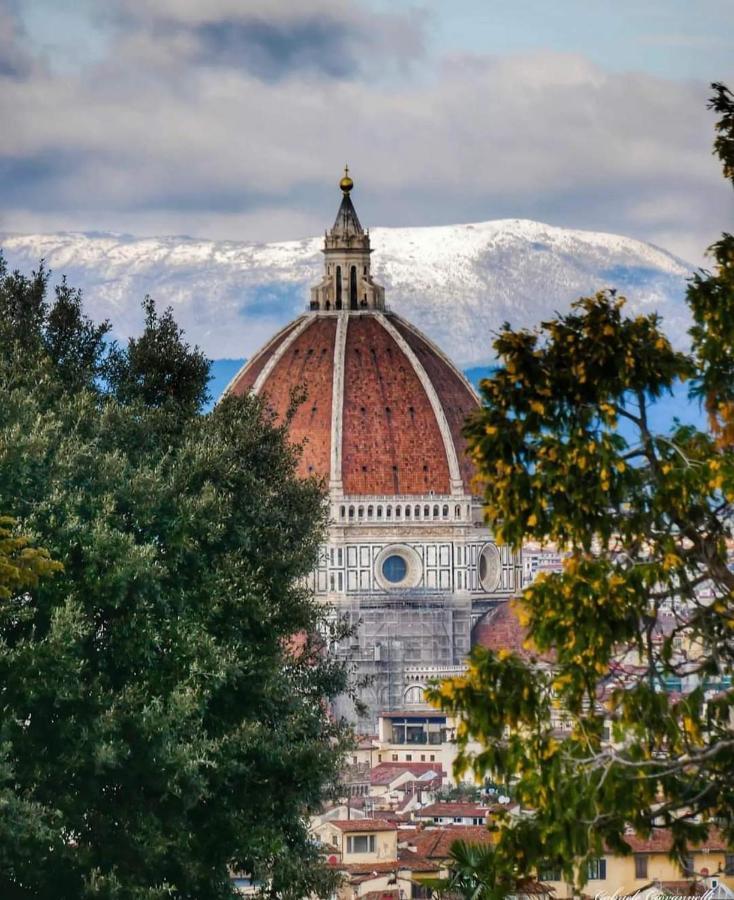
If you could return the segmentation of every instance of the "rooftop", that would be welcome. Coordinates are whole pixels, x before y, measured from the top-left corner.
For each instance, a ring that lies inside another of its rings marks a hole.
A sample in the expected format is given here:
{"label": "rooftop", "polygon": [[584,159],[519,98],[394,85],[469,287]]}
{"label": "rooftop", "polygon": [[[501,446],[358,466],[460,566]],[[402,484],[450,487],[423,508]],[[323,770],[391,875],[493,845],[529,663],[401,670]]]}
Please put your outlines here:
{"label": "rooftop", "polygon": [[385,762],[373,767],[370,774],[371,785],[387,785],[403,774],[413,775],[415,779],[426,780],[444,775],[441,763],[415,763]]}
{"label": "rooftop", "polygon": [[493,843],[495,839],[493,834],[484,826],[449,826],[440,828],[429,828],[411,833],[407,840],[408,848],[415,848],[416,855],[431,860],[444,860],[449,858],[451,854],[451,846],[455,841],[460,840],[475,844],[486,844]]}
{"label": "rooftop", "polygon": [[397,826],[392,822],[379,819],[361,819],[357,820],[334,820],[327,823],[333,826],[344,832],[370,832],[397,831]]}
{"label": "rooftop", "polygon": [[[647,838],[643,838],[636,835],[625,835],[624,840],[630,847],[633,853],[670,853],[673,846],[673,839],[671,831],[661,829],[654,832]],[[699,844],[690,843],[689,848],[693,851],[711,850],[716,851],[728,850],[730,846],[717,829],[711,829],[710,836]]]}

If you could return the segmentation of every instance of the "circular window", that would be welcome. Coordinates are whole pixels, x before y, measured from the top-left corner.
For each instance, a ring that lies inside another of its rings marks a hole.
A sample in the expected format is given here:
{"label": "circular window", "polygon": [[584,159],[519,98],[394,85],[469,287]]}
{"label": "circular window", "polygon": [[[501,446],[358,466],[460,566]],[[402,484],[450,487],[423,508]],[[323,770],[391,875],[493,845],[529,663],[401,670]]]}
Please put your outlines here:
{"label": "circular window", "polygon": [[384,548],[374,559],[374,575],[377,586],[382,589],[390,591],[416,588],[422,579],[422,559],[413,547],[403,544],[394,544]]}
{"label": "circular window", "polygon": [[386,580],[394,584],[402,582],[405,578],[407,571],[407,565],[405,559],[397,554],[394,554],[387,557],[382,564],[382,574]]}
{"label": "circular window", "polygon": [[478,573],[480,585],[485,591],[490,592],[495,591],[499,585],[501,573],[501,563],[499,551],[494,544],[488,544],[483,547],[479,557],[478,566]]}

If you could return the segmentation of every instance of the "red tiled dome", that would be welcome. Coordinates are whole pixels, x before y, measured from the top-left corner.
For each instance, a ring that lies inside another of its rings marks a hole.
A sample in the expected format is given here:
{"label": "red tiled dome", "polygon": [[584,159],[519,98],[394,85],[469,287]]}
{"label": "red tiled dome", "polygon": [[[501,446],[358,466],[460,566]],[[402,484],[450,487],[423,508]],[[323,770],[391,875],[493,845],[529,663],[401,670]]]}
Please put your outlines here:
{"label": "red tiled dome", "polygon": [[518,613],[518,606],[515,600],[505,600],[487,612],[475,625],[472,632],[472,646],[484,647],[496,653],[504,649],[525,658],[534,657],[546,662],[553,662],[556,656],[552,651],[541,653],[534,649],[534,645],[528,645],[528,630],[521,622]]}
{"label": "red tiled dome", "polygon": [[301,462],[301,474],[322,476],[346,495],[377,495],[470,494],[473,471],[461,430],[465,417],[478,403],[468,381],[427,338],[394,313],[379,310],[341,311],[318,311],[305,314],[284,328],[248,362],[232,382],[227,392],[238,395],[250,390],[265,397],[280,418],[286,413],[294,390],[305,388],[305,398],[291,419],[290,437],[304,446]]}

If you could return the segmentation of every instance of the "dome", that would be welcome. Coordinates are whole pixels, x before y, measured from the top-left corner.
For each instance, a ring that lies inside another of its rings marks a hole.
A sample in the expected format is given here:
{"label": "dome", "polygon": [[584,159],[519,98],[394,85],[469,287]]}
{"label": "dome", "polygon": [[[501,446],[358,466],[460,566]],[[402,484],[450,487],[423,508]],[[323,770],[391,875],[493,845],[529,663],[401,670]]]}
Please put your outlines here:
{"label": "dome", "polygon": [[284,417],[294,390],[302,389],[306,394],[292,418],[289,431],[293,440],[303,444],[300,474],[324,477],[332,487],[350,496],[423,495],[469,495],[474,472],[461,431],[466,416],[478,403],[470,384],[431,341],[395,313],[377,310],[351,311],[318,311],[308,312],[285,327],[245,365],[227,390],[236,396],[251,390],[265,398],[279,417]]}
{"label": "dome", "polygon": [[348,621],[353,629],[329,649],[356,671],[358,705],[351,693],[333,701],[334,716],[350,718],[365,734],[375,731],[379,710],[402,710],[419,715],[425,686],[432,680],[464,673],[474,623],[480,620],[479,643],[494,631],[495,619],[482,618],[521,587],[519,559],[508,546],[498,546],[483,520],[482,501],[471,491],[475,475],[462,432],[465,419],[479,404],[471,385],[434,343],[385,305],[385,291],[371,276],[370,232],[362,227],[349,192],[343,188],[336,220],[324,239],[324,270],[320,281],[311,288],[307,311],[287,325],[244,365],[226,391],[237,396],[251,391],[265,400],[281,423],[287,420],[291,439],[302,446],[299,474],[323,478],[328,485],[329,521],[309,584],[317,600],[326,604],[334,621]]}

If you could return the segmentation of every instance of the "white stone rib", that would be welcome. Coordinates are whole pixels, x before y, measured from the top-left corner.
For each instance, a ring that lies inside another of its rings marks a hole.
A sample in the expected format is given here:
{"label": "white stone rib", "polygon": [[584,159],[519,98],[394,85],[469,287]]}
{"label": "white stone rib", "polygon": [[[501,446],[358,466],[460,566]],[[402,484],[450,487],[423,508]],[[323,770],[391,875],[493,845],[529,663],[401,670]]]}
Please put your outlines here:
{"label": "white stone rib", "polygon": [[443,407],[436,391],[426,371],[410,346],[400,333],[387,318],[383,313],[374,313],[383,327],[393,339],[410,362],[424,389],[428,398],[435,416],[443,441],[449,469],[452,496],[465,495],[457,453]]}
{"label": "white stone rib", "polygon": [[414,325],[405,319],[394,313],[390,315],[402,325],[422,340],[451,370],[461,381],[473,397],[479,402],[480,398],[477,391],[461,370],[447,357],[438,345],[429,338]]}
{"label": "white stone rib", "polygon": [[235,384],[251,365],[252,365],[266,353],[281,336],[283,333],[293,326],[293,323],[290,323],[282,328],[252,357],[246,360],[241,367],[231,379],[225,388],[220,397],[216,402],[218,403],[228,394]]}
{"label": "white stone rib", "polygon": [[254,382],[252,389],[254,394],[259,395],[267,379],[277,364],[282,358],[292,344],[306,329],[314,320],[311,316],[305,314],[300,321],[271,356]]}
{"label": "white stone rib", "polygon": [[333,364],[331,438],[330,481],[329,487],[331,495],[342,495],[343,491],[342,464],[342,438],[345,354],[349,312],[341,311],[338,317],[335,338]]}

